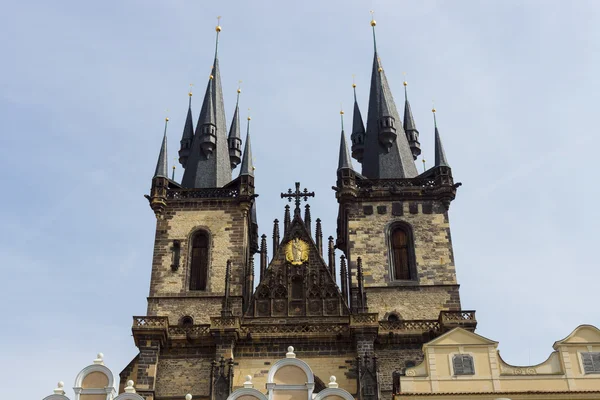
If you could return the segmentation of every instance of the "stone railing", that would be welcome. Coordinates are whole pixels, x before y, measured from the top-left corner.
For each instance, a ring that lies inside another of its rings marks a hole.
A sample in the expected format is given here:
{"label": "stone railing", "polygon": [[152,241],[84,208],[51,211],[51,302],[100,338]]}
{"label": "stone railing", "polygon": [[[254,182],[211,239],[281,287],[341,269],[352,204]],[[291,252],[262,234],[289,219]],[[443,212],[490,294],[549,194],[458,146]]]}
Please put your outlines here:
{"label": "stone railing", "polygon": [[132,329],[149,329],[164,328],[168,328],[168,317],[156,316],[133,316],[133,324]]}
{"label": "stone railing", "polygon": [[287,334],[312,334],[316,335],[323,334],[327,335],[347,332],[349,329],[348,325],[336,324],[301,324],[287,325],[283,324],[275,325],[264,325],[249,325],[241,327],[241,334],[248,334],[267,335],[272,334],[276,335]]}
{"label": "stone railing", "polygon": [[238,188],[203,188],[199,189],[172,189],[168,190],[167,195],[167,199],[172,200],[203,199],[206,198],[235,198],[239,197],[239,192]]}
{"label": "stone railing", "polygon": [[432,188],[436,186],[435,180],[432,178],[413,178],[409,179],[371,179],[357,180],[356,184],[359,189],[374,191],[382,190],[387,191],[398,191],[407,188]]}
{"label": "stone railing", "polygon": [[420,331],[418,332],[432,331],[436,332],[440,330],[440,325],[439,321],[435,320],[400,320],[398,321],[379,321],[379,325],[381,330],[394,332],[410,331],[411,332]]}
{"label": "stone railing", "polygon": [[377,326],[378,324],[378,314],[376,313],[372,313],[368,314],[354,314],[350,316],[350,324],[353,325],[362,325]]}
{"label": "stone railing", "polygon": [[439,320],[440,326],[443,330],[448,330],[457,327],[461,327],[465,329],[471,330],[475,329],[477,323],[474,310],[462,310],[458,311],[441,311],[439,316]]}
{"label": "stone railing", "polygon": [[212,317],[211,320],[210,329],[218,329],[233,328],[235,329],[240,327],[240,321],[238,317]]}
{"label": "stone railing", "polygon": [[203,336],[209,335],[210,331],[210,325],[201,325],[179,326],[169,326],[168,329],[169,336],[184,336],[188,337]]}

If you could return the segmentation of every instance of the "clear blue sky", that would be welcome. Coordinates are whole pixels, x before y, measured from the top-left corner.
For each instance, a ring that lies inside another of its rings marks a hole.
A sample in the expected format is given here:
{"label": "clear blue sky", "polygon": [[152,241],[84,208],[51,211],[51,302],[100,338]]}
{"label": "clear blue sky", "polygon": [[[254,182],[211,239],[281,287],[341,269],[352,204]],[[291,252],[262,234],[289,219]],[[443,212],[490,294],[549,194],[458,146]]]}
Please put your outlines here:
{"label": "clear blue sky", "polygon": [[[600,4],[592,1],[289,1],[220,2],[127,0],[123,1],[8,1],[3,4],[0,75],[0,165],[2,176],[0,252],[3,277],[0,288],[2,318],[1,369],[4,397],[40,399],[51,392],[58,380],[64,380],[70,396],[76,372],[91,362],[99,350],[105,353],[107,365],[117,374],[137,353],[130,333],[131,315],[144,315],[149,285],[155,219],[143,195],[149,192],[167,108],[171,119],[169,130],[170,166],[175,156],[187,108],[188,83],[194,82],[197,94],[203,90],[212,64],[216,15],[223,16],[219,55],[228,119],[233,112],[237,82],[242,79],[241,110],[251,109],[260,232],[270,235],[273,218],[281,218],[284,204],[277,194],[298,180],[318,195],[311,203],[313,218],[322,217],[325,237],[335,233],[336,203],[333,191],[339,139],[339,106],[344,104],[347,125],[351,122],[352,74],[356,74],[357,92],[365,114],[373,49],[369,9],[376,10],[378,49],[397,102],[401,109],[403,72],[407,72],[409,94],[426,161],[433,160],[431,102],[435,98],[439,127],[455,179],[463,183],[449,212],[463,309],[477,309],[478,333],[500,342],[501,357],[512,364],[540,363],[551,353],[551,345],[582,323],[600,324],[598,305],[598,226],[600,221],[597,158],[600,140],[596,127],[600,90]],[[194,119],[200,107],[199,95],[193,98]]]}

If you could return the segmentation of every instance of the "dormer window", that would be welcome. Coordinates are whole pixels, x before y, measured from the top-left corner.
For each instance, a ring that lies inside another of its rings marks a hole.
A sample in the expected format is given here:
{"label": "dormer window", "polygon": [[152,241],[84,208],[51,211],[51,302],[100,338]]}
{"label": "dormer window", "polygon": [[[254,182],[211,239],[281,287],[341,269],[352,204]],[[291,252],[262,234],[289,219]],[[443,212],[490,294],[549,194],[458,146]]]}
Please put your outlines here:
{"label": "dormer window", "polygon": [[473,358],[471,355],[463,354],[455,354],[452,359],[452,363],[454,375],[475,375]]}
{"label": "dormer window", "polygon": [[600,352],[585,352],[581,353],[581,357],[583,366],[584,374],[600,374]]}

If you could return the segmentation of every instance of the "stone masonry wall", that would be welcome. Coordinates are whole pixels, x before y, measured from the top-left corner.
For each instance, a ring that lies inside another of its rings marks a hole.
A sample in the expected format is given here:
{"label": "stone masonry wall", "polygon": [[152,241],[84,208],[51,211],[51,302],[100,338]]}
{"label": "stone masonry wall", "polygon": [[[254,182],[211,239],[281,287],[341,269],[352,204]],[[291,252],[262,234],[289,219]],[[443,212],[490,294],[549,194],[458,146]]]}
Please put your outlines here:
{"label": "stone masonry wall", "polygon": [[[179,306],[189,308],[187,303],[176,300],[172,302],[166,298],[187,296],[194,297],[194,302],[200,307],[206,306],[210,316],[218,316],[220,311],[220,301],[217,311],[214,298],[203,300],[204,296],[222,296],[224,292],[226,264],[228,259],[232,261],[231,279],[231,296],[241,296],[245,258],[244,236],[247,222],[242,209],[236,202],[221,200],[205,201],[193,208],[185,204],[169,206],[163,219],[157,220],[156,233],[150,289],[150,297],[165,297],[159,302],[149,303],[148,315],[184,315],[185,310],[173,310]],[[189,269],[190,241],[192,234],[199,229],[204,229],[210,233],[209,267],[206,291],[189,291]],[[181,256],[178,270],[172,271],[172,248],[174,240],[179,240],[181,245]],[[165,313],[161,312],[161,307],[165,307]]]}
{"label": "stone masonry wall", "polygon": [[396,221],[402,221],[412,227],[418,285],[429,285],[456,284],[456,279],[448,216],[447,212],[440,202],[432,201],[425,201],[421,202],[411,201],[409,202],[357,202],[351,204],[348,217],[349,241],[349,253],[351,257],[352,273],[356,273],[356,258],[362,256],[365,287],[382,286],[392,286],[398,284],[391,279],[387,231],[390,224]]}
{"label": "stone masonry wall", "polygon": [[445,285],[443,286],[411,286],[405,287],[367,288],[366,293],[369,312],[375,313],[379,313],[379,320],[384,319],[387,313],[396,313],[402,320],[417,320],[421,319],[432,320],[438,319],[439,312],[443,310],[461,310],[460,302],[458,294],[459,285]]}
{"label": "stone masonry wall", "polygon": [[[177,325],[183,316],[192,316],[194,324],[210,324],[210,317],[220,316],[223,297],[192,296],[194,297],[149,298],[147,314],[150,316],[168,316],[170,325]],[[232,310],[234,315],[239,316],[242,314],[242,302],[241,297],[235,297],[230,299]]]}

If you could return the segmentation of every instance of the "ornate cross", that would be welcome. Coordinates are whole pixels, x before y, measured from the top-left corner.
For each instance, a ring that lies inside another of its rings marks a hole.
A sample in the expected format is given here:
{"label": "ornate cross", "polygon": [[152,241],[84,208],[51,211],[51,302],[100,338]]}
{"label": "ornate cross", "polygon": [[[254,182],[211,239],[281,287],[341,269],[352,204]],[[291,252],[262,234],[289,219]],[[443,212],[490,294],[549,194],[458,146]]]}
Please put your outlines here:
{"label": "ornate cross", "polygon": [[295,198],[295,213],[300,213],[300,206],[302,197],[304,201],[308,201],[308,197],[314,197],[316,193],[312,192],[308,192],[306,188],[302,191],[300,191],[300,182],[295,182],[295,192],[291,191],[293,190],[289,188],[287,193],[281,193],[281,198],[287,198],[290,203]]}

